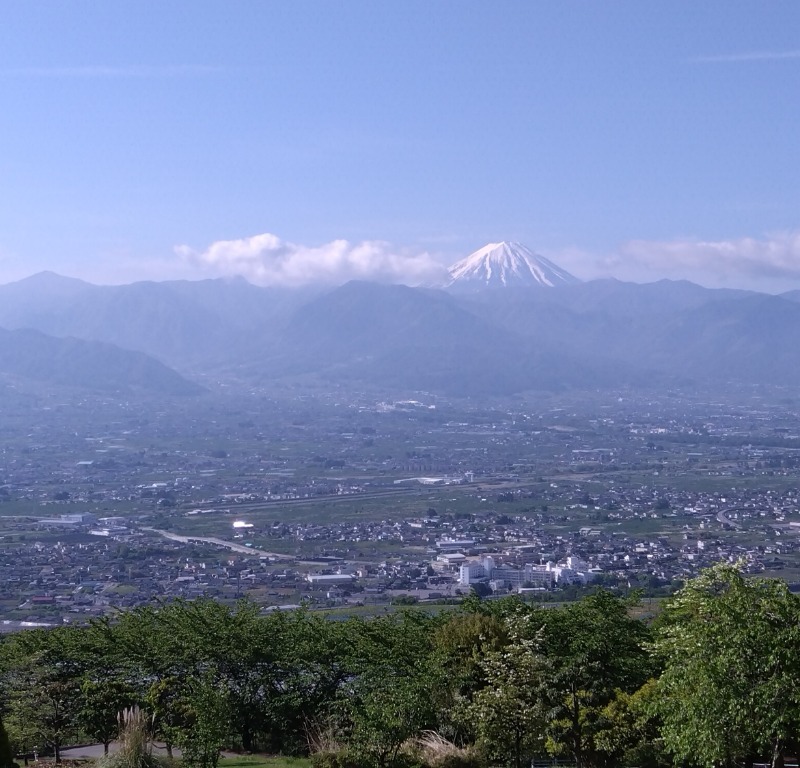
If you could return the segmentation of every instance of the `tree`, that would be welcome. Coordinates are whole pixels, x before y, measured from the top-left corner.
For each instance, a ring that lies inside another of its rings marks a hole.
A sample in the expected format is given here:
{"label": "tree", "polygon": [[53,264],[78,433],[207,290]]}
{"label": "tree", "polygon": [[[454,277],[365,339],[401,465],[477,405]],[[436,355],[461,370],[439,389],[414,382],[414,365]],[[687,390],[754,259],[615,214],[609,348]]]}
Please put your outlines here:
{"label": "tree", "polygon": [[462,696],[469,696],[485,684],[482,663],[488,652],[499,650],[508,643],[508,622],[489,614],[478,612],[453,615],[435,632],[434,643],[439,662],[446,672],[450,685],[455,687]]}
{"label": "tree", "polygon": [[349,713],[352,722],[351,749],[368,763],[382,768],[394,762],[403,743],[435,725],[436,711],[429,669],[421,665],[414,670],[402,675],[367,674],[362,676],[350,699]]}
{"label": "tree", "polygon": [[483,663],[488,653],[502,649],[508,642],[506,622],[496,616],[481,612],[468,612],[453,614],[434,634],[434,651],[436,662],[444,677],[443,693],[444,703],[440,717],[440,732],[455,742],[471,741],[477,738],[474,719],[465,712],[477,692],[486,685]]}
{"label": "tree", "polygon": [[104,744],[104,755],[108,754],[110,742],[118,735],[120,713],[135,703],[134,694],[126,682],[113,679],[85,680],[81,683],[80,691],[82,704],[78,714],[79,723],[88,736]]}
{"label": "tree", "polygon": [[264,647],[281,640],[267,639],[268,621],[258,617],[258,608],[244,601],[233,608],[208,600],[198,600],[146,606],[121,614],[116,622],[96,622],[92,628],[99,646],[104,647],[108,658],[114,659],[130,681],[147,681],[139,692],[154,716],[154,726],[167,745],[168,754],[178,741],[187,717],[187,698],[192,684],[210,672],[235,695],[230,698],[231,707],[236,703],[234,720],[245,748],[252,749],[253,720],[263,717],[262,702],[253,692],[263,686]]}
{"label": "tree", "polygon": [[9,719],[16,723],[18,732],[24,734],[29,739],[37,741],[52,748],[57,763],[61,761],[61,749],[69,735],[73,734],[77,723],[77,715],[80,705],[80,689],[77,681],[60,674],[58,670],[33,663],[18,677],[10,698],[11,710]]}
{"label": "tree", "polygon": [[575,761],[577,768],[604,766],[609,763],[607,756],[595,743],[595,736],[602,727],[602,711],[620,691],[633,693],[651,676],[651,663],[645,645],[650,635],[644,623],[628,616],[629,604],[606,591],[601,590],[559,610],[544,612],[543,651],[548,659],[545,694],[550,710],[550,718],[547,729],[547,749],[555,755],[566,753]]}
{"label": "tree", "polygon": [[79,628],[64,627],[55,629],[19,633],[4,648],[6,672],[4,676],[9,710],[6,722],[18,741],[28,744],[40,744],[51,748],[59,762],[61,748],[67,739],[75,733],[81,704],[80,683],[86,669],[86,660],[82,643],[83,636]]}
{"label": "tree", "polygon": [[470,588],[472,593],[481,598],[485,598],[492,594],[492,589],[487,583],[483,582],[477,582],[472,584]]}
{"label": "tree", "polygon": [[643,768],[657,768],[670,765],[671,761],[664,749],[660,731],[660,720],[654,712],[653,702],[657,694],[655,679],[650,679],[638,690],[631,694],[618,690],[615,696],[601,712],[595,736],[595,744],[598,752],[603,754],[607,763],[611,765],[634,765]]}
{"label": "tree", "polygon": [[655,708],[663,720],[662,732],[665,744],[677,759],[720,764],[766,756],[774,768],[781,767],[786,750],[800,728],[800,600],[778,579],[746,579],[739,567],[720,563],[686,584],[669,604],[655,647],[666,667],[658,681]]}
{"label": "tree", "polygon": [[182,748],[184,763],[193,768],[216,768],[221,750],[230,736],[231,715],[230,692],[225,684],[215,677],[214,673],[208,673],[201,678],[190,681],[185,701],[186,711],[185,724],[180,733],[180,744]]}
{"label": "tree", "polygon": [[185,709],[183,705],[181,681],[173,677],[166,677],[153,682],[148,689],[145,696],[145,703],[152,715],[154,733],[164,741],[167,755],[171,760],[173,756],[173,747],[180,741],[182,729],[185,721]]}
{"label": "tree", "polygon": [[508,619],[509,644],[503,648],[489,652],[480,664],[487,684],[477,692],[467,710],[468,715],[474,717],[479,741],[491,757],[515,768],[522,768],[542,747],[545,725],[545,706],[541,695],[547,661],[541,653],[541,632],[533,639],[526,639],[520,632],[524,618]]}
{"label": "tree", "polygon": [[[352,624],[349,635],[352,649],[348,663],[350,673],[342,680],[337,701],[342,705],[332,710],[334,723],[352,751],[369,764],[380,766],[391,765],[396,759],[401,745],[407,740],[435,726],[444,684],[442,679],[443,671],[432,653],[435,626],[439,620],[419,612],[409,611],[400,614]],[[345,715],[337,718],[337,711]]]}
{"label": "tree", "polygon": [[263,736],[265,749],[291,754],[304,753],[308,748],[308,729],[322,731],[344,682],[352,680],[360,666],[356,662],[356,657],[364,653],[362,646],[363,622],[356,620],[333,622],[304,610],[292,612],[275,612],[260,622],[262,638],[257,642],[263,653],[257,657],[259,665],[247,683],[248,699],[254,703],[251,707],[237,706],[236,710],[242,717],[255,715]]}

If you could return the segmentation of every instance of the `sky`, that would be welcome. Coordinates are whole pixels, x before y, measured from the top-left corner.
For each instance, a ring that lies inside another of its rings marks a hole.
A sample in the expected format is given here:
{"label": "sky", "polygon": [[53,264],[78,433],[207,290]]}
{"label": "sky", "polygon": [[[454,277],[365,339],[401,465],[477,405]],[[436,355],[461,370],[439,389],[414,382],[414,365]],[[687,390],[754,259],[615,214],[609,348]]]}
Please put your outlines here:
{"label": "sky", "polygon": [[416,284],[436,280],[444,266],[493,241],[518,240],[584,279],[612,276],[627,280],[689,279],[704,285],[744,287],[773,292],[800,288],[800,3],[792,1],[678,0],[586,2],[531,0],[315,0],[138,0],[134,2],[4,0],[0,31],[0,284],[46,269],[100,283],[242,275],[260,284],[338,283],[354,277]]}

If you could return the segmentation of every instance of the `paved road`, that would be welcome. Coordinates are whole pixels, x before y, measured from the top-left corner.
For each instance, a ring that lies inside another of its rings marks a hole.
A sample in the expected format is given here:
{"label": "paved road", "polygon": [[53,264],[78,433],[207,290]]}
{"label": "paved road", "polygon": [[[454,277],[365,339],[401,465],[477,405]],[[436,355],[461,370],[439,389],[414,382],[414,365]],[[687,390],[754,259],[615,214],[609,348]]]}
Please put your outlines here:
{"label": "paved road", "polygon": [[[93,744],[66,749],[61,752],[63,758],[70,759],[80,759],[97,758],[102,757],[104,753],[104,749],[102,744]],[[166,751],[163,746],[154,743],[153,748],[153,754],[160,756],[166,756]],[[113,753],[119,750],[119,742],[113,742],[109,747],[109,751]],[[172,753],[177,757],[181,757],[180,749],[174,748]]]}
{"label": "paved road", "polygon": [[283,554],[266,551],[256,547],[250,547],[240,544],[213,537],[189,536],[180,535],[172,532],[151,528],[142,528],[141,530],[157,533],[168,539],[184,543],[202,542],[209,543],[224,547],[240,553],[252,554],[255,553],[271,557],[283,559],[291,556],[284,553]]}
{"label": "paved road", "polygon": [[[95,759],[103,756],[104,749],[102,744],[95,744],[70,748],[61,751],[62,757],[68,759]],[[153,754],[157,756],[166,756],[166,750],[161,743],[153,743]],[[109,749],[112,753],[118,751],[119,747],[119,742],[111,742]],[[172,754],[176,757],[181,757],[181,750],[174,746]],[[236,757],[236,753],[226,752],[221,752],[222,757]]]}
{"label": "paved road", "polygon": [[[216,545],[230,549],[234,551],[250,555],[256,554],[276,558],[282,560],[292,559],[295,556],[285,553],[278,553],[266,551],[254,546],[250,547],[214,537],[186,536],[159,529],[143,527],[140,530],[156,533],[168,539],[182,543],[189,544],[195,542],[202,542]],[[311,565],[319,567],[321,564],[319,560],[296,560],[295,563],[303,565]]]}

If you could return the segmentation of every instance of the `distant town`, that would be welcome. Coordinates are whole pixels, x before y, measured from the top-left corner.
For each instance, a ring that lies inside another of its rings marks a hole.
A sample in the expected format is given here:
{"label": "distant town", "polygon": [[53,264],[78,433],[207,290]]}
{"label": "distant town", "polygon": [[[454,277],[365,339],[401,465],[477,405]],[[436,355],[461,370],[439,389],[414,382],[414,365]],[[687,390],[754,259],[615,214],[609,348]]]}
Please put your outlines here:
{"label": "distant town", "polygon": [[719,561],[743,562],[746,570],[800,581],[800,409],[787,393],[753,390],[710,399],[681,392],[651,397],[623,392],[586,396],[550,395],[481,404],[418,393],[414,399],[396,400],[376,394],[262,393],[145,403],[28,392],[5,406],[0,453],[0,626],[6,631],[42,624],[78,623],[155,600],[207,596],[223,601],[252,600],[266,611],[300,606],[344,612],[453,601],[473,592],[485,597],[518,593],[531,600],[564,600],[596,585],[653,595],[667,594],[703,568]]}

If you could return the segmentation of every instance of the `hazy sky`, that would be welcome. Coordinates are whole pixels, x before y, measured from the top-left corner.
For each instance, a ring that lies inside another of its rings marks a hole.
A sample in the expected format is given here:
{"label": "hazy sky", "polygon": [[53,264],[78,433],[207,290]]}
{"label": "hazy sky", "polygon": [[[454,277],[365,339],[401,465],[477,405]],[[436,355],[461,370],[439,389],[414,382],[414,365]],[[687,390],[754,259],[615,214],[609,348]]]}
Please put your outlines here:
{"label": "hazy sky", "polygon": [[530,0],[283,1],[187,0],[118,2],[5,0],[0,25],[0,283],[47,268],[102,283],[241,273],[257,282],[301,282],[315,275],[333,280],[356,276],[419,280],[492,240],[519,240],[584,278],[607,275],[640,280],[685,277],[709,285],[742,285],[774,291],[800,287],[800,3],[786,1],[557,2]]}

